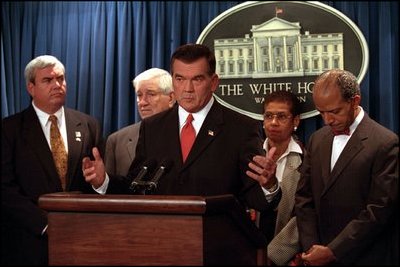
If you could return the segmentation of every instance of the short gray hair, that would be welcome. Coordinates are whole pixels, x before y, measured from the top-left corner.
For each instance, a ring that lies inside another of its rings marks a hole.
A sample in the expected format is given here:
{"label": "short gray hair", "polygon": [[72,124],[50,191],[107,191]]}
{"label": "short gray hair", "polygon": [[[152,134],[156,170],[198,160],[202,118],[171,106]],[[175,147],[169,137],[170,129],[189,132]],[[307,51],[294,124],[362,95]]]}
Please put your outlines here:
{"label": "short gray hair", "polygon": [[151,68],[137,75],[132,82],[133,85],[136,91],[138,90],[140,83],[141,82],[147,80],[158,78],[159,78],[158,83],[158,85],[159,89],[164,93],[162,94],[167,94],[173,91],[172,80],[172,78],[169,72],[165,70],[158,68]]}
{"label": "short gray hair", "polygon": [[28,63],[25,69],[25,70],[24,74],[27,87],[30,82],[34,83],[35,81],[36,73],[36,69],[41,69],[45,68],[49,66],[56,66],[62,69],[62,70],[65,75],[65,68],[63,64],[56,57],[49,55],[42,55],[35,58]]}

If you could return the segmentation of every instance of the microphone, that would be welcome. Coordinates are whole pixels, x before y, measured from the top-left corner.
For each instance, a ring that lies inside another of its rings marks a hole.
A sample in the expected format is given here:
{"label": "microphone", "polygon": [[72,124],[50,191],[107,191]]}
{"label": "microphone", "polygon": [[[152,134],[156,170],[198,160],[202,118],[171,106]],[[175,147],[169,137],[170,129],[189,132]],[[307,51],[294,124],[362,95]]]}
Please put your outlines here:
{"label": "microphone", "polygon": [[145,161],[140,171],[136,177],[131,183],[129,189],[134,190],[140,185],[144,185],[145,183],[142,181],[147,174],[155,168],[156,162],[156,161],[152,159]]}
{"label": "microphone", "polygon": [[154,190],[156,189],[160,178],[172,167],[173,163],[171,160],[164,160],[160,165],[152,179],[147,183],[148,187],[147,190],[150,191]]}

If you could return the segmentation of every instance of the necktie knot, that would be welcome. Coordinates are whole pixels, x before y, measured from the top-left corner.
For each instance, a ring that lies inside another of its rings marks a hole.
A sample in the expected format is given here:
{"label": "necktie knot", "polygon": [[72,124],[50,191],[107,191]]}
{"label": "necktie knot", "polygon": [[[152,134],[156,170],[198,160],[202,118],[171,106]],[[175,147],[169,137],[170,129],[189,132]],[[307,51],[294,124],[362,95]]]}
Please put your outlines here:
{"label": "necktie knot", "polygon": [[350,129],[348,128],[343,129],[345,130],[340,130],[342,131],[332,129],[332,131],[335,136],[340,135],[350,135]]}
{"label": "necktie knot", "polygon": [[193,120],[194,119],[192,114],[190,113],[187,118],[186,120],[186,124],[190,124],[189,123],[191,124]]}
{"label": "necktie knot", "polygon": [[54,115],[50,115],[48,120],[52,123],[52,124],[57,123],[57,117]]}

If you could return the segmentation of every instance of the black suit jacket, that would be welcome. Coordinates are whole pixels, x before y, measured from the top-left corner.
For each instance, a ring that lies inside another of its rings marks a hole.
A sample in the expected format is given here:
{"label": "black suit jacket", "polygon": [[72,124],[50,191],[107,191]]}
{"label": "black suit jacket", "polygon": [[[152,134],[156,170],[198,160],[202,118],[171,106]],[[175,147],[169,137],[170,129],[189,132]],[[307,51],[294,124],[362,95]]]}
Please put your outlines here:
{"label": "black suit jacket", "polygon": [[261,132],[257,121],[227,108],[215,101],[204,121],[186,161],[183,164],[180,146],[178,109],[177,105],[171,109],[147,118],[142,121],[135,159],[132,164],[127,179],[120,177],[111,177],[107,192],[113,193],[127,193],[128,184],[138,173],[145,160],[154,159],[159,163],[165,160],[171,161],[172,165],[169,170],[160,180],[155,194],[174,195],[197,195],[206,196],[226,194],[234,194],[243,204],[258,210],[264,210],[269,206],[259,184],[245,174],[248,169],[248,164],[254,155],[263,153]]}
{"label": "black suit jacket", "polygon": [[391,264],[398,265],[399,234],[398,229],[398,195],[399,141],[397,135],[375,122],[365,113],[364,117],[345,146],[332,171],[330,167],[332,144],[334,137],[329,127],[323,127],[312,135],[308,144],[301,171],[301,175],[296,194],[296,214],[300,240],[304,251],[308,250],[313,244],[321,244],[330,247],[337,258],[339,263],[347,265],[382,265]]}
{"label": "black suit jacket", "polygon": [[[49,146],[45,137],[38,118],[32,106],[21,112],[4,119],[2,123],[2,171],[1,190],[2,206],[1,210],[2,234],[2,254],[6,257],[15,256],[15,260],[21,260],[21,264],[44,263],[37,258],[37,253],[33,252],[29,256],[29,252],[39,245],[35,241],[41,241],[40,236],[47,223],[47,216],[38,206],[38,197],[43,194],[63,191],[59,179]],[[68,143],[68,166],[66,191],[74,191],[93,192],[91,186],[85,182],[82,171],[81,163],[84,156],[91,155],[91,149],[95,146],[103,150],[103,140],[100,125],[94,118],[80,112],[65,107],[65,114]],[[12,252],[13,242],[19,251],[14,247]],[[7,255],[7,252],[16,255]]]}

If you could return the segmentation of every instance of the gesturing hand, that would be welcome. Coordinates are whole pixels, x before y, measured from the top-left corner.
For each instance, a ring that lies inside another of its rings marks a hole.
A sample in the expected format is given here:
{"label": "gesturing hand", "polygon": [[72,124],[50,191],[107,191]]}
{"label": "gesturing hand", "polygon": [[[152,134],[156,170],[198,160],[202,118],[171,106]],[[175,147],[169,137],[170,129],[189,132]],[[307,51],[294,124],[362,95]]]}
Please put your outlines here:
{"label": "gesturing hand", "polygon": [[248,165],[251,170],[246,171],[246,174],[253,179],[259,182],[260,185],[265,188],[270,188],[277,183],[275,175],[277,165],[273,159],[273,154],[274,156],[277,147],[272,147],[268,152],[266,156],[257,155],[253,157],[253,159]]}
{"label": "gesturing hand", "polygon": [[82,168],[83,174],[85,178],[85,181],[89,183],[94,187],[96,188],[100,187],[103,183],[105,179],[105,169],[103,161],[97,148],[95,146],[92,150],[92,151],[94,158],[93,162],[89,157],[87,157],[83,158],[82,163]]}

